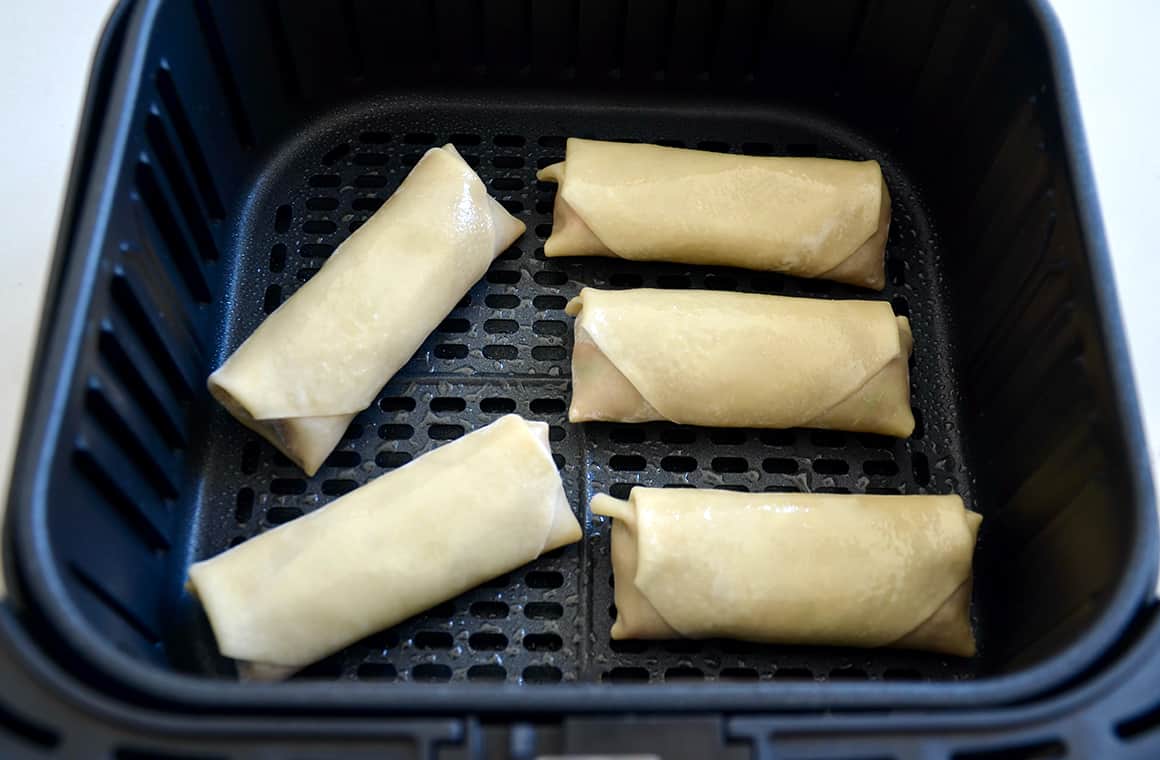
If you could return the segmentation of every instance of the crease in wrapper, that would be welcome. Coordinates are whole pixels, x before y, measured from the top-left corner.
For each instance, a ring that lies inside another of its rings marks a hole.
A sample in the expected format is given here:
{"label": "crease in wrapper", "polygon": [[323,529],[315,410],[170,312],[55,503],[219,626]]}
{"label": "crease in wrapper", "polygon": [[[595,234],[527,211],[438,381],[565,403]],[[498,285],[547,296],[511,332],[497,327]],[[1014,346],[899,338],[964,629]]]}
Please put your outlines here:
{"label": "crease in wrapper", "polygon": [[428,453],[309,514],[271,530],[217,556],[190,566],[187,587],[204,606],[222,654],[236,660],[243,678],[270,680],[284,677],[371,634],[387,628],[561,546],[578,541],[583,534],[568,502],[550,449],[547,424],[508,415],[483,428]]}
{"label": "crease in wrapper", "polygon": [[592,512],[613,518],[611,545],[617,614],[611,633],[613,639],[732,638],[765,643],[910,648],[968,657],[976,653],[969,615],[973,553],[981,516],[965,509],[958,496],[893,496],[772,493],[750,494],[706,490],[634,488],[625,502],[602,494],[592,500]]}
{"label": "crease in wrapper", "polygon": [[543,247],[547,257],[588,255],[609,256],[640,261],[668,261],[699,265],[720,265],[781,272],[801,277],[826,279],[881,290],[885,284],[884,256],[891,215],[891,199],[879,163],[816,158],[743,156],[642,144],[631,144],[568,138],[565,160],[538,171],[539,180],[559,183],[553,213],[553,231]]}
{"label": "crease in wrapper", "polygon": [[913,342],[908,319],[895,316],[888,302],[829,300],[735,293],[644,289],[609,291],[586,288],[567,305],[567,313],[577,318],[572,363],[573,393],[569,411],[570,421],[642,422],[660,420],[714,427],[823,428],[907,437],[914,431],[914,417],[910,406],[908,364]]}
{"label": "crease in wrapper", "polygon": [[261,435],[312,476],[339,441],[355,415],[372,404],[378,392],[407,361],[502,251],[524,232],[524,226],[491,197],[480,179],[450,144],[427,151],[387,202],[335,250],[321,269],[256,329],[208,380],[209,391],[239,421]]}

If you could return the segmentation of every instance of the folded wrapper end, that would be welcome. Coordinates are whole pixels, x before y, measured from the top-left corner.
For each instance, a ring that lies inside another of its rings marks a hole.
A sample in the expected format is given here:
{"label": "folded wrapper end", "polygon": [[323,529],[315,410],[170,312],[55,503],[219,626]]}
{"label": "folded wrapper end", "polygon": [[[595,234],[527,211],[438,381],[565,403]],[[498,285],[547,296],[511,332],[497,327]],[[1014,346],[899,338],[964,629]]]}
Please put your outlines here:
{"label": "folded wrapper end", "polygon": [[613,421],[635,423],[664,419],[631,382],[603,353],[584,330],[577,330],[573,353],[572,375],[573,379],[573,391],[568,411],[569,421],[575,423],[593,421]]}
{"label": "folded wrapper end", "polygon": [[526,229],[526,225],[507,211],[499,201],[488,194],[487,198],[493,221],[493,234],[498,243],[495,247],[495,258],[503,253],[506,248],[523,234]]}
{"label": "folded wrapper end", "polygon": [[575,543],[583,537],[583,533],[574,515],[566,498],[561,491],[556,500],[553,515],[553,522],[546,538],[544,547],[540,553],[545,553],[567,545]]}
{"label": "folded wrapper end", "polygon": [[560,161],[538,170],[536,176],[537,180],[542,181],[553,182],[558,184],[562,183],[564,172],[565,161]]}
{"label": "folded wrapper end", "polygon": [[[967,577],[943,603],[925,620],[908,633],[891,643],[889,647],[915,649],[939,652],[961,657],[972,657],[978,652],[970,617],[970,606],[973,584],[973,573],[968,573]],[[977,541],[977,533],[983,517],[975,512],[965,509],[965,517],[973,546]]]}
{"label": "folded wrapper end", "polygon": [[[303,668],[300,666],[287,666],[233,659],[239,681],[261,683],[284,681]],[[204,605],[192,574],[190,574],[183,585],[183,590],[191,595],[195,600]],[[211,628],[214,629],[215,641],[219,640],[219,631],[214,627],[215,617],[207,615]]]}
{"label": "folded wrapper end", "polygon": [[[572,361],[573,392],[568,411],[568,421],[575,423],[591,421],[645,422],[664,418],[640,393],[637,389],[601,351],[584,329],[576,327]],[[586,288],[566,305],[565,313],[576,318],[582,310]]]}
{"label": "folded wrapper end", "polygon": [[558,162],[538,171],[536,175],[538,180],[558,183],[560,187],[557,192],[553,208],[553,224],[551,233],[544,245],[544,255],[550,258],[567,256],[596,255],[620,258],[602,241],[566,200],[563,185],[566,162]]}
{"label": "folded wrapper end", "polygon": [[228,362],[208,377],[207,386],[212,396],[238,421],[261,436],[303,470],[307,476],[313,477],[346,431],[356,414],[348,414],[264,420],[255,419],[248,409],[229,389]]}
{"label": "folded wrapper end", "polygon": [[[913,336],[907,317],[895,316],[895,322],[898,328],[899,350],[898,355],[870,379],[856,392],[807,422],[802,426],[882,434],[904,439],[910,437],[915,427],[915,421],[910,403],[909,359],[913,350]],[[867,399],[877,400],[880,406],[872,415],[873,425],[867,427],[864,408]]]}
{"label": "folded wrapper end", "polygon": [[[553,520],[545,539],[541,554],[579,541],[584,535],[561,486],[557,492],[553,512]],[[549,425],[541,421],[527,421],[511,413],[504,417],[513,417],[524,423],[542,448],[544,454],[554,467],[556,466],[551,454]]]}
{"label": "folded wrapper end", "polygon": [[[234,664],[237,672],[238,680],[242,682],[276,682],[285,680],[302,668],[298,666],[286,666],[242,660],[230,658]],[[220,642],[226,632],[219,629],[217,623],[219,618],[210,614],[205,601],[199,591],[195,578],[197,563],[191,568],[183,586],[183,590],[188,593],[201,604],[205,612],[216,642]]]}
{"label": "folded wrapper end", "polygon": [[591,510],[595,514],[613,518],[611,533],[611,554],[614,575],[617,580],[614,590],[614,601],[618,614],[609,633],[613,640],[636,639],[673,639],[684,637],[666,621],[636,585],[638,554],[636,530],[636,508],[631,492],[628,500],[621,500],[605,494],[598,494],[591,500]]}
{"label": "folded wrapper end", "polygon": [[583,307],[583,289],[580,295],[574,297],[567,302],[565,309],[565,313],[570,316],[575,317],[579,315]]}
{"label": "folded wrapper end", "polygon": [[969,577],[932,615],[912,631],[888,645],[893,648],[911,649],[938,652],[961,657],[973,657],[977,650],[969,615],[972,581]]}
{"label": "folded wrapper end", "polygon": [[[493,223],[493,238],[497,243],[494,247],[494,256],[498,257],[503,251],[508,246],[524,233],[526,226],[523,222],[507,211],[489,192],[486,196]],[[478,177],[474,170],[466,162],[452,143],[448,143],[439,148],[430,148],[427,153],[438,150],[445,150],[461,162],[474,174]]]}
{"label": "folded wrapper end", "polygon": [[635,510],[630,501],[618,499],[607,494],[596,494],[590,503],[591,511],[595,514],[632,523],[635,519]]}
{"label": "folded wrapper end", "polygon": [[[901,377],[894,387],[900,389],[905,399],[900,399],[894,421],[897,427],[890,433],[896,437],[904,439],[911,437],[915,427],[915,420],[910,402],[910,391],[909,360],[913,352],[914,338],[908,318],[904,316],[895,316],[899,331],[900,351],[899,357],[892,362],[893,367],[887,367],[899,373]],[[885,382],[887,370],[883,370],[880,376]]]}
{"label": "folded wrapper end", "polygon": [[899,330],[900,340],[903,355],[909,358],[913,350],[913,333],[907,317],[903,316],[897,316],[895,317]]}
{"label": "folded wrapper end", "polygon": [[877,229],[864,243],[852,252],[850,256],[831,269],[816,275],[817,278],[847,283],[879,291],[885,288],[885,253],[892,214],[891,205],[892,199],[884,178],[881,184],[881,198]]}

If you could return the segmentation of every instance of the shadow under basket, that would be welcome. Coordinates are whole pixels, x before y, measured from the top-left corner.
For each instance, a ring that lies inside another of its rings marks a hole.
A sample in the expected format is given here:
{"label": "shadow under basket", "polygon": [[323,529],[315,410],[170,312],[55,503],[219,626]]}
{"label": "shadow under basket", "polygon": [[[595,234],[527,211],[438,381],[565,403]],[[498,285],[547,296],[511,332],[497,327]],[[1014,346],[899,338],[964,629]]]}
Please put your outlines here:
{"label": "shadow under basket", "polygon": [[[7,517],[10,586],[47,647],[102,689],[197,709],[491,711],[948,707],[1025,700],[1061,689],[1114,651],[1155,576],[1156,536],[1150,487],[1079,129],[1057,94],[1069,76],[1040,5],[997,2],[774,3],[653,0],[227,3],[143,0],[133,7],[104,119],[93,124],[94,161],[52,292]],[[614,642],[609,524],[587,510],[593,492],[624,496],[634,484],[762,491],[960,495],[983,516],[972,614],[981,650],[970,660],[903,651],[763,646],[726,641]],[[284,684],[237,685],[198,606],[181,588],[187,566],[301,515],[509,411],[549,422],[554,455],[586,537],[313,666]],[[671,425],[568,424],[572,322],[562,308],[583,286],[726,289],[825,298],[883,298],[912,322],[916,343],[910,374],[917,429],[909,440],[827,431],[720,430]],[[495,196],[528,226],[347,433],[317,476],[310,479],[209,399],[205,377],[385,200],[427,148],[453,142]],[[535,180],[536,170],[563,158],[566,136],[639,141],[735,153],[879,160],[894,198],[884,293],[735,269],[544,257],[555,186]]]}

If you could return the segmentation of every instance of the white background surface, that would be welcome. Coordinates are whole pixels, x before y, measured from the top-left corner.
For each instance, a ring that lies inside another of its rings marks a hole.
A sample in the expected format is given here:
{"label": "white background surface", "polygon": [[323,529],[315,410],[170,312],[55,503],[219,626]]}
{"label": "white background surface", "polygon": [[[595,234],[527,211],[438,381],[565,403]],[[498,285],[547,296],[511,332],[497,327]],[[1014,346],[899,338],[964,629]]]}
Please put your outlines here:
{"label": "white background surface", "polygon": [[[0,263],[0,493],[6,489],[33,343],[38,327],[42,296],[91,57],[110,4],[104,0],[39,0],[20,4],[19,12],[7,13],[0,36],[0,212],[3,242]],[[1054,0],[1068,42],[1121,303],[1155,473],[1160,473],[1160,246],[1154,231],[1160,224],[1160,51],[1155,32],[1160,29],[1160,0]]]}

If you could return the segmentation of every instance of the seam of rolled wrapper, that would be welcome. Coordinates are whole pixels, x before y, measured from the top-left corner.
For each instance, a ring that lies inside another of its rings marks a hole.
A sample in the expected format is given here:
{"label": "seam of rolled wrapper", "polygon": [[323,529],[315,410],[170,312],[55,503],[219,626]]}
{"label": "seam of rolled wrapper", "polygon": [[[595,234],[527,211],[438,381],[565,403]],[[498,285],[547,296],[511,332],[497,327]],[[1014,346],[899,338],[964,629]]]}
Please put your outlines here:
{"label": "seam of rolled wrapper", "polygon": [[[835,409],[861,393],[896,361],[902,358],[908,359],[913,349],[913,340],[907,317],[896,317],[896,322],[899,326],[899,353],[887,359],[884,365],[872,374],[868,375],[862,383],[845,396],[817,414],[802,422],[800,426],[807,427],[834,411]],[[910,429],[913,430],[913,416],[911,416]],[[899,437],[909,437],[909,431],[904,435]]]}
{"label": "seam of rolled wrapper", "polygon": [[[927,616],[910,630],[883,646],[888,647],[920,649],[926,651],[934,651],[964,657],[970,657],[976,655],[976,644],[969,618],[969,603],[972,578],[968,573],[968,577],[953,590],[950,595]],[[941,629],[925,630],[936,622],[936,618],[950,605],[954,605],[959,594],[966,591],[967,606],[961,615],[954,609],[948,610],[948,616],[957,623],[956,628],[961,628],[965,636],[956,636]],[[951,639],[949,646],[947,638]]]}
{"label": "seam of rolled wrapper", "polygon": [[[965,569],[965,575],[961,582],[953,588],[946,598],[909,630],[883,646],[889,647],[918,648],[928,651],[936,651],[963,657],[975,656],[976,643],[969,616],[971,591],[973,584],[973,553],[982,516],[964,507],[964,519],[967,525],[972,551]],[[963,635],[959,637],[940,629],[924,631],[944,609]],[[965,600],[959,609],[948,609],[946,605],[954,604],[961,593],[965,593]]]}
{"label": "seam of rolled wrapper", "polygon": [[[973,551],[967,565],[964,579],[948,596],[941,605],[935,607],[930,614],[911,629],[886,646],[906,647],[911,644],[922,648],[970,658],[976,654],[977,647],[969,616],[971,592],[973,585]],[[961,614],[952,608],[949,612],[951,618],[957,622],[963,636],[948,635],[952,642],[947,646],[945,631],[936,630],[928,631],[929,641],[922,635],[924,628],[950,604],[954,602],[960,593],[965,594],[965,600],[961,608]],[[964,516],[970,536],[971,547],[977,546],[978,531],[983,518],[980,514],[964,508]],[[912,643],[905,640],[911,637],[917,637]]]}

